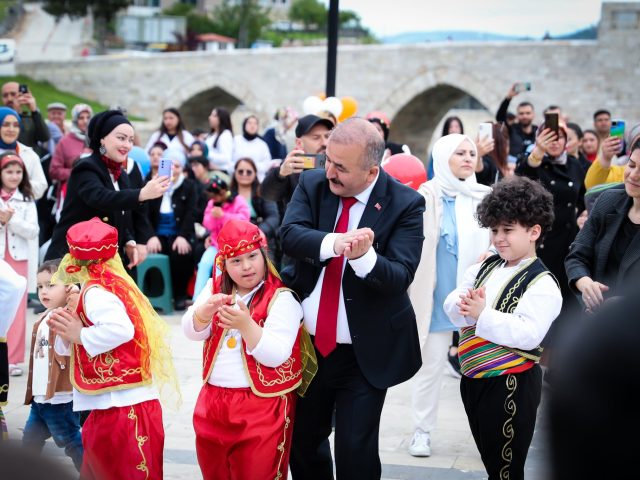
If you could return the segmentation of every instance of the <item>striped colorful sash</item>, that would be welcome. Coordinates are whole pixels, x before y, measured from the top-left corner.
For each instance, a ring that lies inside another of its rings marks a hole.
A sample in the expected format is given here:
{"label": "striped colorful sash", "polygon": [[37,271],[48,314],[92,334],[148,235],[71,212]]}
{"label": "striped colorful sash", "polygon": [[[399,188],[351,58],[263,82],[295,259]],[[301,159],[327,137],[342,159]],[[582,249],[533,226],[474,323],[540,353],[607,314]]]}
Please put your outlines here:
{"label": "striped colorful sash", "polygon": [[[524,372],[539,362],[542,351],[542,346],[529,351],[525,351],[495,344],[475,335],[476,325],[461,328],[459,347],[459,356],[462,373],[466,376],[472,378],[492,377],[507,374]],[[513,313],[520,299],[528,287],[543,275],[551,275],[546,267],[538,258],[534,257],[517,270],[511,278],[505,284],[497,296],[492,308],[504,313]],[[486,259],[479,271],[474,284],[474,288],[478,288],[485,284],[493,271],[503,265],[505,261],[496,255]]]}

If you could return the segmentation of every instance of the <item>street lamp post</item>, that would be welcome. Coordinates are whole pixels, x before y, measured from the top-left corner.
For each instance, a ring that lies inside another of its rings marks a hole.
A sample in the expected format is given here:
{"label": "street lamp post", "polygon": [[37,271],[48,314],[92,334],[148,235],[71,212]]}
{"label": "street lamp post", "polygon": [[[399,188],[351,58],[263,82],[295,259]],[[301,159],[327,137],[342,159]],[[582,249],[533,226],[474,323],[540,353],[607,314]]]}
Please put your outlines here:
{"label": "street lamp post", "polygon": [[328,40],[327,63],[326,90],[327,97],[335,96],[336,78],[337,52],[339,19],[339,0],[330,0],[328,15]]}

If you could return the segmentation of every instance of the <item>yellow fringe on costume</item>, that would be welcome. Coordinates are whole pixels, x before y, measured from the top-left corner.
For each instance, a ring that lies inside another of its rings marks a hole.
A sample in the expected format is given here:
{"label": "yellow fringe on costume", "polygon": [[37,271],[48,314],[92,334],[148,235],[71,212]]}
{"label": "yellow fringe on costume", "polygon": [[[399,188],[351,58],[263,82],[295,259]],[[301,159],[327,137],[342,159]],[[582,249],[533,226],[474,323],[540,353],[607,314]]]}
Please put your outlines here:
{"label": "yellow fringe on costume", "polygon": [[[318,370],[318,364],[314,347],[309,334],[302,324],[299,341],[300,345],[302,376],[302,381],[296,392],[299,396],[304,397],[307,389]],[[264,250],[263,254],[267,264],[268,272],[281,281],[281,278],[275,266]],[[224,257],[218,253],[215,258],[215,263],[222,273],[225,269]],[[216,278],[216,270],[214,267],[214,274],[213,281],[215,284]],[[297,299],[297,295],[292,291],[293,294]]]}
{"label": "yellow fringe on costume", "polygon": [[[318,364],[314,347],[309,334],[303,325],[302,325],[299,339],[300,345],[302,376],[302,382],[295,392],[301,397],[304,397],[307,389],[318,370]],[[271,261],[268,256],[265,255],[269,272],[280,280],[282,280],[274,265]],[[294,293],[296,297],[298,296]]]}
{"label": "yellow fringe on costume", "polygon": [[[169,340],[169,327],[159,316],[151,305],[149,301],[126,271],[118,254],[105,262],[86,261],[78,260],[68,254],[63,259],[57,271],[52,278],[51,283],[76,284],[83,284],[90,280],[98,281],[104,289],[115,294],[125,303],[131,300],[134,310],[139,314],[147,341],[147,346],[139,345],[141,349],[141,360],[144,366],[149,361],[149,367],[154,383],[158,388],[162,402],[167,403],[176,408],[181,404],[181,396],[176,371],[173,363]],[[168,386],[170,391],[164,388]]]}

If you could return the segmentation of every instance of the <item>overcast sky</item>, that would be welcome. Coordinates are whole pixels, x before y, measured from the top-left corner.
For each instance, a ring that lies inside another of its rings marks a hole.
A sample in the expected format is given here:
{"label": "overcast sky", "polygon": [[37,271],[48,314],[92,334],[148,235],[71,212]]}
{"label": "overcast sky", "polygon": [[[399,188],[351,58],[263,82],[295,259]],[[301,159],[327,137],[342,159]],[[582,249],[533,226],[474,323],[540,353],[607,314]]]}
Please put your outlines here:
{"label": "overcast sky", "polygon": [[383,36],[416,31],[447,30],[471,30],[513,35],[540,37],[547,31],[554,35],[568,33],[598,23],[602,1],[598,0],[340,0],[340,8],[354,10],[361,16],[363,25],[371,29],[376,36]]}

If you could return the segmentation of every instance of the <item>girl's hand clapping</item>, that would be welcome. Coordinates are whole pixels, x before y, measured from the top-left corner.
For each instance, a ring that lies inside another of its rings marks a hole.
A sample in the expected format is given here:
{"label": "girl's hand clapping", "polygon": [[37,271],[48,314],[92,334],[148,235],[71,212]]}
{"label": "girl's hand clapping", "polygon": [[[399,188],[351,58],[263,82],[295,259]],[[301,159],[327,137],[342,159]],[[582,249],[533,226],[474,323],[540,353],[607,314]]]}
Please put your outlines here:
{"label": "girl's hand clapping", "polygon": [[218,321],[220,327],[227,329],[238,329],[241,333],[253,324],[255,324],[251,317],[249,309],[242,301],[238,301],[238,309],[237,309],[230,305],[223,305],[219,310]]}

